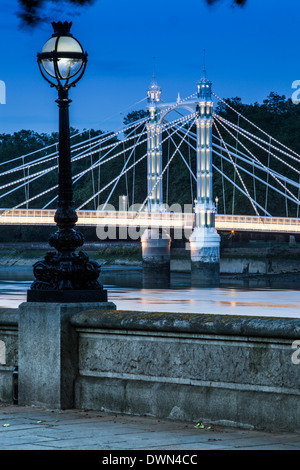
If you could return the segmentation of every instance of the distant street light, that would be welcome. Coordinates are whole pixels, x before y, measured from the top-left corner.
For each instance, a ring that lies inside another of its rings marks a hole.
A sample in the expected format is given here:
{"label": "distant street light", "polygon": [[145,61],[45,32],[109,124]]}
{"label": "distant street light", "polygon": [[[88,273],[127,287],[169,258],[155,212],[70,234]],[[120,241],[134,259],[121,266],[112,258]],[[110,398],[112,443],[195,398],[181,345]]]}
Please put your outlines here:
{"label": "distant street light", "polygon": [[59,229],[49,237],[49,244],[58,251],[47,252],[44,261],[38,261],[34,266],[35,280],[27,294],[27,300],[37,302],[102,302],[107,300],[107,292],[98,278],[100,273],[100,265],[94,261],[90,261],[88,255],[84,252],[75,253],[75,250],[83,245],[84,239],[83,234],[74,229],[78,218],[74,207],[71,165],[69,114],[69,105],[71,101],[68,96],[69,89],[79,81],[84,73],[87,61],[87,56],[78,40],[74,38],[70,32],[72,23],[65,22],[52,23],[54,33],[44,46],[42,52],[38,54],[38,65],[43,76],[51,86],[58,90],[59,123],[58,205],[54,219]]}
{"label": "distant street light", "polygon": [[218,213],[218,204],[219,200],[217,196],[215,198],[216,212],[217,215]]}
{"label": "distant street light", "polygon": [[124,194],[122,197],[122,211],[123,211],[125,212],[127,208],[126,205],[127,207],[127,198]]}

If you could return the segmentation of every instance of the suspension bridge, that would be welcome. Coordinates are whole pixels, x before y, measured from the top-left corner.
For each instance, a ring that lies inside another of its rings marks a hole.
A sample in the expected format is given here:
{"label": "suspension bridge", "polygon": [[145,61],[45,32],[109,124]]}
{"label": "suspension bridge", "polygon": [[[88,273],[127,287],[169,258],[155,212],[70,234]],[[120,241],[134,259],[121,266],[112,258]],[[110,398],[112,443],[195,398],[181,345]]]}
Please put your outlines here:
{"label": "suspension bridge", "polygon": [[[193,264],[203,271],[203,267],[218,271],[220,237],[218,231],[242,231],[296,234],[300,233],[299,213],[300,199],[300,155],[260,128],[212,91],[212,83],[205,75],[198,83],[196,92],[183,99],[179,97],[175,102],[167,103],[161,99],[161,90],[154,76],[145,98],[138,102],[146,101],[146,111],[137,115],[138,119],[115,131],[102,132],[84,140],[80,139],[80,134],[73,135],[72,153],[73,181],[79,225],[103,227],[140,227],[144,260],[159,258],[167,262],[171,236],[163,234],[171,229],[187,230]],[[0,225],[52,225],[54,221],[58,185],[56,181],[59,151],[57,143],[27,154],[0,162]],[[189,179],[187,184],[179,190],[186,199],[184,206],[169,200],[170,187],[179,183],[172,181],[172,168],[180,159]],[[236,118],[230,119],[214,110],[214,100],[220,104]],[[244,209],[243,213],[236,213],[238,193]],[[218,194],[214,194],[213,176],[219,180]],[[144,173],[144,183],[137,185],[138,171],[141,179],[141,166]],[[111,204],[117,197],[122,201],[117,209]],[[120,192],[121,181],[126,191]],[[231,212],[227,209],[230,200]]]}

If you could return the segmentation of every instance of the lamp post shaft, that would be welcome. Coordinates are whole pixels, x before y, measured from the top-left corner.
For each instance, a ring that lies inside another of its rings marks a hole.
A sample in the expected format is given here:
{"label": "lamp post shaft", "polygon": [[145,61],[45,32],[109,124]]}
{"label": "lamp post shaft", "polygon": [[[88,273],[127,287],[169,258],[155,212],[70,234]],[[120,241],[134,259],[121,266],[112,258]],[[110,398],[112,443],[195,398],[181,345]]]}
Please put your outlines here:
{"label": "lamp post shaft", "polygon": [[59,96],[57,101],[59,109],[59,161],[58,165],[59,169],[58,176],[58,207],[55,216],[55,221],[60,229],[65,229],[74,227],[78,219],[76,212],[74,208],[72,175],[71,164],[70,137],[69,112],[69,105],[71,101],[68,96],[68,91],[61,86],[58,91]]}

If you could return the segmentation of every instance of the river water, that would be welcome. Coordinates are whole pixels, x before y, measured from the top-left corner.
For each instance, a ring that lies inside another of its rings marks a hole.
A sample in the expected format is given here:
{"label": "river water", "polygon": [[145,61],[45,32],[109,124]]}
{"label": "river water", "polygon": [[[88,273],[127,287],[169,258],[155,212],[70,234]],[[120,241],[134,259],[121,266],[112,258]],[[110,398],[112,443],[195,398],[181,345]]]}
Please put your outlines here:
{"label": "river water", "polygon": [[[222,279],[219,287],[194,287],[188,274],[172,273],[170,286],[157,288],[144,286],[142,271],[131,267],[113,267],[107,268],[103,267],[100,278],[108,292],[108,299],[116,304],[117,308],[121,310],[157,311],[199,313],[282,317],[293,318],[300,318],[300,279],[273,279],[272,281],[264,279],[252,279],[244,281],[237,279]],[[26,301],[26,292],[30,287],[33,277],[31,268],[0,268],[0,307],[16,308],[20,303]]]}

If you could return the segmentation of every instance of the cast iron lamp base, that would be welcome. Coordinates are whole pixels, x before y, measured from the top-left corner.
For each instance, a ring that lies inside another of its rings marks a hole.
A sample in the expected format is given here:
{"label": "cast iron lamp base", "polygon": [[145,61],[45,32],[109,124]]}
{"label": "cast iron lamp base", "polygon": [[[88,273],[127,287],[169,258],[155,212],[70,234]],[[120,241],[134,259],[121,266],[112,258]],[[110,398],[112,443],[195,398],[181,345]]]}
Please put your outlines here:
{"label": "cast iron lamp base", "polygon": [[49,237],[49,244],[54,247],[58,251],[49,251],[45,256],[44,260],[39,261],[34,264],[33,269],[35,280],[27,294],[27,302],[34,302],[107,302],[107,291],[103,289],[103,284],[98,280],[101,268],[97,262],[90,260],[88,254],[83,251],[75,252],[76,248],[82,246],[84,241],[83,235],[79,232],[73,229],[60,229]]}

